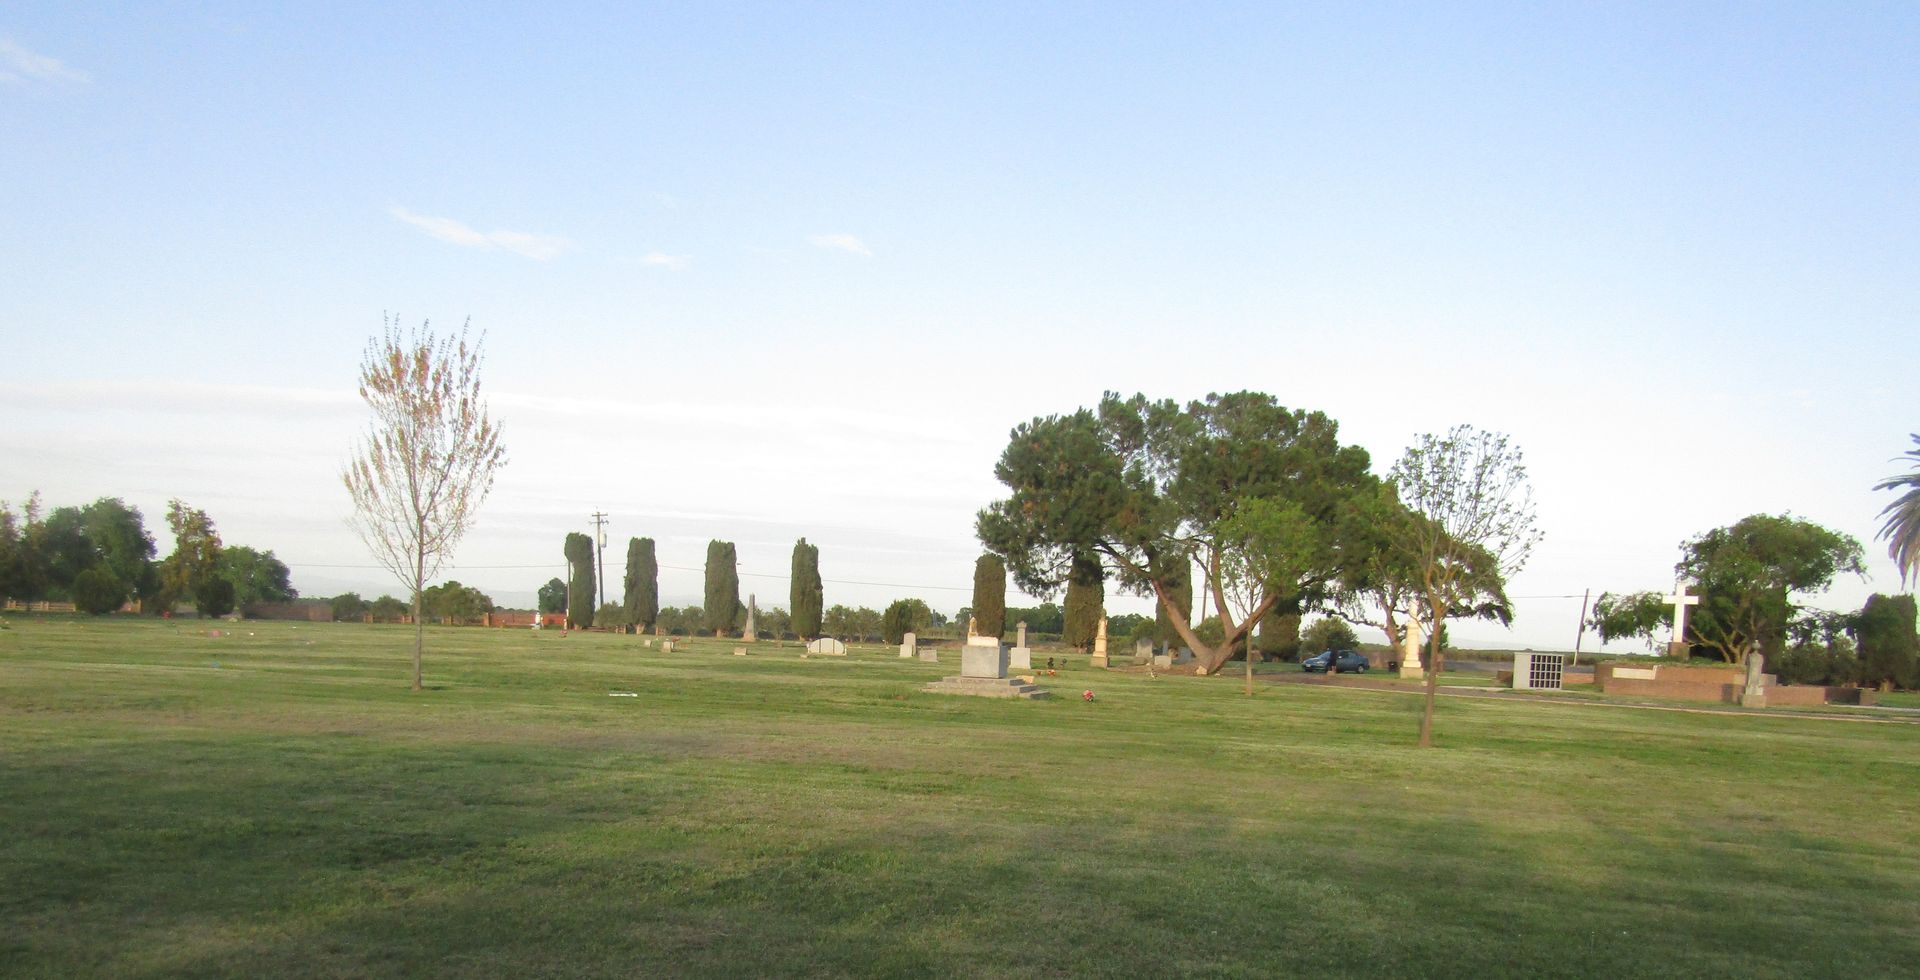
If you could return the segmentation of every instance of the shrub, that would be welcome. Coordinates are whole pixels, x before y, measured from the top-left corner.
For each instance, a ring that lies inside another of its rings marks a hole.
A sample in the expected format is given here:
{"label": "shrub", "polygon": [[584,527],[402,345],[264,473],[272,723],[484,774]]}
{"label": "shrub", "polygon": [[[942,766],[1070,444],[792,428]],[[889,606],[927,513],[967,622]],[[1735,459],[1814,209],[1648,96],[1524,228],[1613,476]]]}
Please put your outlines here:
{"label": "shrub", "polygon": [[1357,649],[1359,640],[1356,633],[1347,622],[1336,617],[1328,616],[1316,620],[1305,627],[1300,636],[1299,650],[1302,655],[1313,655],[1328,650],[1348,650]]}
{"label": "shrub", "polygon": [[207,577],[195,585],[193,591],[197,610],[200,616],[214,618],[223,617],[234,610],[235,588],[232,581],[216,575]]}
{"label": "shrub", "polygon": [[90,615],[100,615],[118,610],[125,603],[128,593],[127,586],[108,569],[103,566],[95,566],[79,573],[73,580],[71,591],[74,604],[78,611]]}
{"label": "shrub", "polygon": [[617,631],[624,631],[631,627],[630,617],[623,603],[610,602],[601,606],[594,614],[594,622],[597,627]]}
{"label": "shrub", "polygon": [[329,603],[332,616],[335,621],[358,621],[364,617],[370,605],[356,593],[348,592],[332,598]]}

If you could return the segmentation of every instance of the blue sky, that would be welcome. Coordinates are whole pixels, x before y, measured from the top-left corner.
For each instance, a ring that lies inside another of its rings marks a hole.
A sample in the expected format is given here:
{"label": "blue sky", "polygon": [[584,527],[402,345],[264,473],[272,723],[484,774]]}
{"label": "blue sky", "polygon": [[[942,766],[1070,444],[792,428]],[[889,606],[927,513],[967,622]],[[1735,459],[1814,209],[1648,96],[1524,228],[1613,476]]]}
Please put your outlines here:
{"label": "blue sky", "polygon": [[[489,381],[514,459],[452,575],[519,602],[556,566],[561,536],[596,508],[614,514],[613,534],[661,537],[664,562],[697,566],[711,536],[738,540],[747,570],[782,573],[794,536],[820,542],[827,578],[916,588],[843,587],[831,600],[873,604],[916,593],[947,609],[964,603],[972,513],[997,493],[990,468],[1013,423],[1091,403],[1107,388],[1181,398],[1247,387],[1332,414],[1383,470],[1415,434],[1466,422],[1511,433],[1530,455],[1547,539],[1512,591],[1537,596],[1669,585],[1680,539],[1757,511],[1791,511],[1859,536],[1875,557],[1873,579],[1836,588],[1836,606],[1898,584],[1872,536],[1883,497],[1869,491],[1918,428],[1911,379],[1920,345],[1920,9],[1910,5],[1386,6],[554,6],[535,9],[330,4],[292,12],[213,4],[110,7],[22,3],[0,12],[0,397],[6,498],[40,487],[57,504],[121,494],[156,518],[173,495],[208,508],[229,540],[277,550],[308,593],[383,587],[349,532],[336,474],[363,419],[351,396],[356,361],[384,312],[488,331]],[[1499,640],[1566,643],[1579,602],[1540,599]],[[695,574],[665,590],[697,594]]]}

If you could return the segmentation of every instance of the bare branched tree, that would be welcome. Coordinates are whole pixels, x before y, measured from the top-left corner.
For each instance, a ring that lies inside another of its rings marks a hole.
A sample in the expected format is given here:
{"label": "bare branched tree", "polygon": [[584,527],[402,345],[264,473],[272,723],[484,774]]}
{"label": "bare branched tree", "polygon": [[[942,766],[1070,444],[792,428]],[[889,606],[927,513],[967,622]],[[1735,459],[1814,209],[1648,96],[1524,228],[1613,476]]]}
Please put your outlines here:
{"label": "bare branched tree", "polygon": [[470,527],[505,457],[500,428],[490,417],[481,395],[480,371],[484,336],[469,344],[466,324],[457,335],[438,338],[425,321],[418,330],[403,334],[397,316],[385,320],[383,332],[368,343],[360,369],[359,393],[375,414],[366,435],[341,475],[356,508],[352,523],[377,559],[410,590],[415,628],[412,688],[422,690],[421,662],[424,633],[422,593]]}
{"label": "bare branched tree", "polygon": [[1504,581],[1521,570],[1539,538],[1532,495],[1522,452],[1505,435],[1458,425],[1443,436],[1424,433],[1391,469],[1390,477],[1412,518],[1397,533],[1397,546],[1412,564],[1417,578],[1412,591],[1424,606],[1430,630],[1425,702],[1418,741],[1421,747],[1431,747],[1433,710],[1438,676],[1442,668],[1441,629],[1450,614],[1485,615],[1489,609],[1506,608]]}

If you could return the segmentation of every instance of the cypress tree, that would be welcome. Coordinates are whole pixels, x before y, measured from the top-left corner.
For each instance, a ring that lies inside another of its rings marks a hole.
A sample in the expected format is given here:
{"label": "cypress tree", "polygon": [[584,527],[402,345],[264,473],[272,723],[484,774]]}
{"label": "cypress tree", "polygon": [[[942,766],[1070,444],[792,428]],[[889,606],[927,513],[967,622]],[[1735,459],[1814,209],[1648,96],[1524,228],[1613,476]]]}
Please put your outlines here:
{"label": "cypress tree", "polygon": [[1870,596],[1857,618],[1855,627],[1861,681],[1865,684],[1885,687],[1889,685],[1910,689],[1920,685],[1920,653],[1916,649],[1916,604],[1913,595],[1888,596],[1876,593]]}
{"label": "cypress tree", "polygon": [[1005,617],[1006,571],[1002,560],[994,554],[983,554],[976,563],[972,610],[976,634],[1000,638],[1005,632]]}
{"label": "cypress tree", "polygon": [[[1174,604],[1188,620],[1190,628],[1196,625],[1191,618],[1193,599],[1190,563],[1183,554],[1167,560],[1167,594]],[[1182,646],[1185,642],[1174,628],[1163,603],[1156,602],[1156,640],[1170,648]]]}
{"label": "cypress tree", "polygon": [[1082,553],[1074,559],[1064,603],[1063,640],[1067,645],[1085,652],[1092,650],[1104,604],[1104,570],[1096,557]]}
{"label": "cypress tree", "polygon": [[791,629],[803,641],[820,637],[824,612],[823,583],[819,570],[819,550],[803,537],[797,541],[793,551],[790,585],[790,601]]}
{"label": "cypress tree", "polygon": [[737,554],[734,543],[714,540],[709,542],[705,570],[705,599],[703,607],[704,625],[717,636],[723,636],[736,625],[742,608],[738,592]]}
{"label": "cypress tree", "polygon": [[569,564],[569,580],[567,594],[567,618],[569,627],[577,629],[591,627],[593,620],[595,589],[594,556],[592,539],[585,534],[576,532],[567,534],[562,550]]}
{"label": "cypress tree", "polygon": [[629,538],[624,585],[624,605],[628,620],[637,632],[649,634],[658,618],[658,568],[653,538]]}

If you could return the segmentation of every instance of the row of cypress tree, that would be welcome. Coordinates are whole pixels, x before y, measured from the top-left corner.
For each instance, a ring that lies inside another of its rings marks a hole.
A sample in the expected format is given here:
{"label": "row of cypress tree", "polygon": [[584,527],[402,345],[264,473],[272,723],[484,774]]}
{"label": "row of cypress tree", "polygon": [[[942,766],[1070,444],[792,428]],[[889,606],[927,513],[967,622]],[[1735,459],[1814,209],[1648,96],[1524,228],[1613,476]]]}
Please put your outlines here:
{"label": "row of cypress tree", "polygon": [[[735,626],[743,609],[740,599],[737,548],[733,542],[710,540],[705,563],[705,587],[702,626],[722,636]],[[652,538],[638,537],[629,539],[623,595],[624,625],[640,632],[651,632],[659,617],[658,565],[655,542]],[[819,570],[819,549],[802,538],[794,545],[790,597],[791,629],[805,640],[819,637],[824,611],[824,589]],[[592,539],[584,533],[568,533],[562,549],[569,566],[566,608],[567,623],[576,629],[594,625],[595,576]]]}

